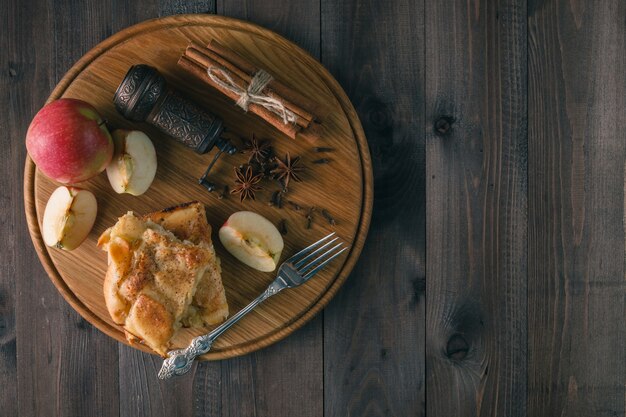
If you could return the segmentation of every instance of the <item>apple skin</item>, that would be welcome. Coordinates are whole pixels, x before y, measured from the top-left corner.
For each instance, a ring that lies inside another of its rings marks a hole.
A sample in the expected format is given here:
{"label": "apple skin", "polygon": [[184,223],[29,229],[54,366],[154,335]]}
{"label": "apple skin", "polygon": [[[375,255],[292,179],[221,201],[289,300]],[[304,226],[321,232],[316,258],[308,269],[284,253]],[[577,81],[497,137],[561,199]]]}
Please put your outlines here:
{"label": "apple skin", "polygon": [[75,249],[85,240],[92,228],[97,214],[97,202],[95,196],[90,191],[74,187],[60,186],[52,193],[46,205],[42,222],[42,237],[47,245],[58,249],[69,250]]}
{"label": "apple skin", "polygon": [[240,211],[231,215],[219,231],[219,238],[225,249],[241,262],[255,269],[265,272],[270,272],[275,270],[280,258],[284,245],[282,236],[276,227],[268,220],[259,214],[248,211]]}
{"label": "apple skin", "polygon": [[63,184],[72,184],[84,181],[95,176],[104,170],[111,160],[114,149],[112,138],[107,129],[102,118],[92,105],[81,100],[64,98],[52,102],[43,107],[33,118],[26,135],[26,145],[28,153],[37,166],[46,176]]}

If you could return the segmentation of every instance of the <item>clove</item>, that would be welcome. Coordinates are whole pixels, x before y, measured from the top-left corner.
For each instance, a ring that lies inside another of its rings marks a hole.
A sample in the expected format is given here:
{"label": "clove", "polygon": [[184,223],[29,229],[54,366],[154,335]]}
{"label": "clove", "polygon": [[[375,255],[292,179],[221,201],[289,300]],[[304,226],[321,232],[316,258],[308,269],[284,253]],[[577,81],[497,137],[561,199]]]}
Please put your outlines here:
{"label": "clove", "polygon": [[226,198],[229,192],[229,188],[228,185],[224,185],[222,192],[218,195],[218,199],[221,200]]}
{"label": "clove", "polygon": [[300,211],[302,208],[301,206],[294,202],[290,200],[286,200],[288,204],[292,207],[292,209],[296,211]]}
{"label": "clove", "polygon": [[288,232],[285,219],[281,219],[279,223],[279,231],[281,234],[282,235],[286,235]]}
{"label": "clove", "polygon": [[311,228],[313,221],[313,212],[315,211],[315,207],[310,207],[306,215],[306,229],[311,229]]}
{"label": "clove", "polygon": [[270,200],[268,203],[269,206],[275,206],[279,208],[279,209],[283,207],[283,203],[282,192],[280,191],[277,191],[273,192]]}
{"label": "clove", "polygon": [[336,221],[335,220],[326,209],[322,209],[321,213],[328,222],[330,225],[334,226],[336,225]]}

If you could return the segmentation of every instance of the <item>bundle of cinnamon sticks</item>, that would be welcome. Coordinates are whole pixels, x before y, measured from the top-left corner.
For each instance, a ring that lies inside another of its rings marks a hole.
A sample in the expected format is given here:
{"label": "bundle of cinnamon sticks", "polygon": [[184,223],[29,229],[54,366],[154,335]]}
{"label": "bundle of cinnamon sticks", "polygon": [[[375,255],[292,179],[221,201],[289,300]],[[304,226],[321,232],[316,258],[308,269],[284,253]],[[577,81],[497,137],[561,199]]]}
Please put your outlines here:
{"label": "bundle of cinnamon sticks", "polygon": [[[178,61],[178,65],[236,102],[241,98],[241,92],[246,91],[259,69],[235,52],[216,41],[212,40],[206,47],[192,42]],[[318,139],[322,131],[319,119],[314,113],[318,108],[315,102],[277,80],[272,78],[265,86],[260,93],[271,101],[278,103],[283,113],[278,112],[258,103],[252,102],[246,106],[249,111],[258,116],[291,138],[301,137],[312,142]],[[286,121],[285,116],[288,112],[291,121]]]}

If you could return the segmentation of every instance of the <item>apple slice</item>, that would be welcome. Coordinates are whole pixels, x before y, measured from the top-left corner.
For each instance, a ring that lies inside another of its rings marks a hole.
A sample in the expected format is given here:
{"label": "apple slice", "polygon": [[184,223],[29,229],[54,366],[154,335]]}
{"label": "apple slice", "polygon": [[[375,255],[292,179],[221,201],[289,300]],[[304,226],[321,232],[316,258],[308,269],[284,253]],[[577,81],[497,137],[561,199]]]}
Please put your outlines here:
{"label": "apple slice", "polygon": [[219,231],[219,237],[222,244],[232,255],[245,264],[260,271],[269,272],[275,270],[281,255],[284,245],[283,239],[280,233],[272,223],[261,215],[248,211],[240,211],[231,215]]}
{"label": "apple slice", "polygon": [[132,195],[140,195],[147,191],[151,184],[155,176],[157,167],[157,161],[155,149],[150,139],[145,133],[135,130],[129,130],[117,129],[112,134],[115,150],[111,162],[106,169],[109,181],[113,189],[118,193],[128,193]]}
{"label": "apple slice", "polygon": [[94,224],[97,212],[97,202],[95,196],[90,191],[72,187],[61,186],[52,193],[47,203],[44,213],[42,227],[43,241],[49,246],[66,250],[72,250],[79,246],[88,235]]}

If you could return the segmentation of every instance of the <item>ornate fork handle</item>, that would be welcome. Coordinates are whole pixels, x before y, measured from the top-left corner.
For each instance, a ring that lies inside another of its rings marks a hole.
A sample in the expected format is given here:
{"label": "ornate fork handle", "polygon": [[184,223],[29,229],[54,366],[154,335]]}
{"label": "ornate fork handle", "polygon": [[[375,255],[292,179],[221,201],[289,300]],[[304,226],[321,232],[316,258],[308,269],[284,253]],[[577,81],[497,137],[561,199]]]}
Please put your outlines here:
{"label": "ornate fork handle", "polygon": [[163,363],[158,375],[159,379],[168,379],[174,376],[179,376],[188,372],[193,364],[194,359],[198,356],[208,352],[216,339],[248,313],[268,298],[285,289],[287,285],[281,277],[277,277],[267,288],[266,290],[249,304],[211,332],[194,338],[187,348],[170,351],[169,356]]}

